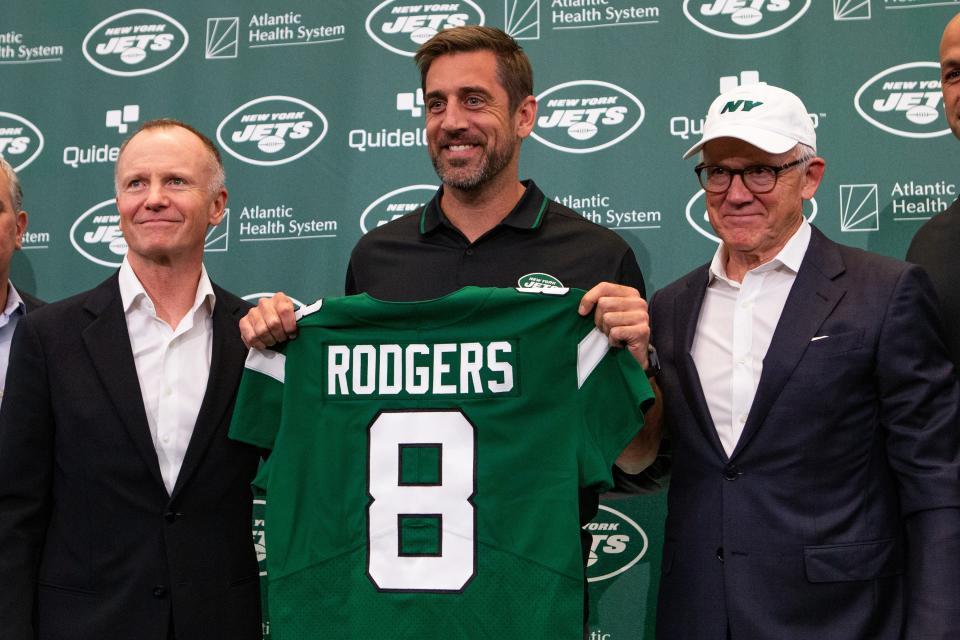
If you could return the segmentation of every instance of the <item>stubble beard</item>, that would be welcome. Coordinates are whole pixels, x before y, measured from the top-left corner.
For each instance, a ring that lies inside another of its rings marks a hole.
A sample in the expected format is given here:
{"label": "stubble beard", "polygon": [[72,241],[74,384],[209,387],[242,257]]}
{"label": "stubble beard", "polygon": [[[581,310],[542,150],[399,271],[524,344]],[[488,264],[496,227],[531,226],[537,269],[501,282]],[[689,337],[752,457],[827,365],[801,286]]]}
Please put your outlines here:
{"label": "stubble beard", "polygon": [[441,159],[440,154],[431,153],[431,160],[437,174],[441,181],[445,186],[463,191],[476,191],[489,182],[509,165],[513,154],[513,149],[494,147],[483,155],[478,166],[472,170],[464,170],[469,166],[470,160],[457,160],[445,162]]}

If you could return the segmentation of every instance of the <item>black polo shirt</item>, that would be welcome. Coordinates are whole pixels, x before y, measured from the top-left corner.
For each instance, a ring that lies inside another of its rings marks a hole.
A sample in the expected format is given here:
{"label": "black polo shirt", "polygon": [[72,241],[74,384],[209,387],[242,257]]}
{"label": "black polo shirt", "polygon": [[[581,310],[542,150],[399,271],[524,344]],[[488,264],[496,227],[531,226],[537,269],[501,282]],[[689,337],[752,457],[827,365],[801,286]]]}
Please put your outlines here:
{"label": "black polo shirt", "polygon": [[[644,279],[632,249],[619,235],[584,218],[574,211],[547,197],[531,180],[527,180],[525,193],[511,212],[494,228],[472,243],[450,223],[441,208],[442,186],[431,201],[420,209],[372,230],[358,242],[351,255],[345,285],[345,294],[367,293],[375,298],[393,301],[416,301],[438,298],[466,286],[517,287],[531,280],[587,290],[604,281],[633,286],[645,297]],[[580,490],[580,524],[587,524],[598,512],[599,496],[595,491]],[[581,539],[585,560],[590,550],[591,535],[581,530]]]}
{"label": "black polo shirt", "polygon": [[548,198],[533,182],[527,180],[525,194],[511,212],[493,229],[472,243],[450,223],[440,207],[442,187],[431,201],[419,210],[372,230],[361,239],[353,250],[348,268],[345,289],[347,295],[365,292],[378,299],[396,301],[413,301],[438,298],[465,286],[517,287],[527,280],[541,281],[555,279],[557,285],[587,290],[603,280],[633,286],[645,297],[644,281],[633,251],[621,237],[612,231],[587,220],[572,210]]}

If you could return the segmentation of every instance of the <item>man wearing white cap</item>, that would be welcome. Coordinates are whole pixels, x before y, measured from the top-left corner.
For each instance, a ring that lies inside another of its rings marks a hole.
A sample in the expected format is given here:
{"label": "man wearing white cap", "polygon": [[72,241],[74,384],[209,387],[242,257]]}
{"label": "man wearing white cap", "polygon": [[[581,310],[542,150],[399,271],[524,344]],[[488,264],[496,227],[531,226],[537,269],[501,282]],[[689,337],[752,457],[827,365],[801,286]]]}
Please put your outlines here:
{"label": "man wearing white cap", "polygon": [[701,155],[695,171],[704,190],[709,220],[722,242],[712,261],[658,292],[651,303],[652,341],[661,356],[665,427],[672,433],[673,461],[658,613],[658,638],[665,640],[907,640],[955,638],[960,625],[960,436],[957,423],[960,392],[940,334],[931,284],[919,267],[834,243],[803,218],[803,201],[813,198],[824,174],[825,161],[816,155],[816,134],[803,104],[792,92],[756,83],[722,94],[709,108],[702,139],[684,156]]}

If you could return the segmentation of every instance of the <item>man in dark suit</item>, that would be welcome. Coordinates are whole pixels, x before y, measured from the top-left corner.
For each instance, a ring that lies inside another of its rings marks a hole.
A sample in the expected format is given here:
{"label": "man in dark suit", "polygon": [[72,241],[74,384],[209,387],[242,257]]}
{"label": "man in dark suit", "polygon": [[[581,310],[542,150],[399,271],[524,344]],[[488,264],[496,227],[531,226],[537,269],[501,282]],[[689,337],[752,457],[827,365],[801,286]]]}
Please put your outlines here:
{"label": "man in dark suit", "polygon": [[7,160],[0,156],[0,404],[2,401],[11,341],[17,324],[22,316],[43,304],[40,300],[24,292],[20,292],[9,279],[10,264],[14,251],[20,250],[28,222],[28,215],[22,208],[23,193],[16,173]]}
{"label": "man in dark suit", "polygon": [[931,284],[919,267],[833,243],[803,219],[802,204],[815,196],[826,163],[816,155],[816,134],[802,102],[790,92],[756,83],[721,95],[709,108],[702,139],[687,154],[703,153],[697,169],[711,224],[722,242],[712,261],[658,292],[651,303],[652,340],[661,357],[665,428],[672,434],[673,458],[658,615],[658,637],[664,640],[924,640],[956,638],[960,617],[960,447],[958,420],[960,392],[942,341]]}
{"label": "man in dark suit", "polygon": [[[960,370],[960,288],[957,284],[960,277],[960,200],[956,200],[949,208],[933,217],[918,230],[909,247],[906,259],[922,266],[930,276],[938,296],[947,344],[956,369]],[[940,45],[941,85],[946,118],[955,136],[960,138],[960,13],[951,19],[944,30]]]}
{"label": "man in dark suit", "polygon": [[44,307],[21,320],[12,347],[8,392],[0,414],[0,629],[5,640],[100,640],[106,638],[149,640],[252,640],[260,638],[260,597],[257,565],[251,535],[251,480],[258,465],[258,451],[226,437],[245,354],[236,325],[247,304],[210,282],[202,263],[206,230],[221,221],[227,196],[219,154],[211,141],[189,126],[170,120],[150,121],[123,144],[115,171],[118,209],[128,252],[120,271],[92,290]]}

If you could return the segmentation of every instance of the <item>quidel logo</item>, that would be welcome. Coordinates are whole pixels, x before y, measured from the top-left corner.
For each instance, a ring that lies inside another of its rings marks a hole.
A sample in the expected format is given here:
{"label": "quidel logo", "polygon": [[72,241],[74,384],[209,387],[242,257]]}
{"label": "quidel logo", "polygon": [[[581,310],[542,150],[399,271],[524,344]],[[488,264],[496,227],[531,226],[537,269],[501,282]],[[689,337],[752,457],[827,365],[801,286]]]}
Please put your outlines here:
{"label": "quidel logo", "polygon": [[[705,237],[717,243],[721,242],[720,238],[716,236],[710,224],[708,215],[705,204],[704,197],[705,192],[701,189],[696,192],[687,203],[686,210],[686,219],[693,229]],[[804,201],[804,215],[808,222],[813,222],[818,212],[818,206],[815,198],[808,201]]]}
{"label": "quidel logo", "polygon": [[119,226],[120,217],[115,206],[115,199],[109,199],[95,205],[79,216],[70,229],[70,240],[75,249],[86,258],[94,263],[109,267],[119,267],[127,251],[127,246]]}
{"label": "quidel logo", "polygon": [[388,50],[401,55],[412,57],[420,45],[428,40],[441,30],[468,24],[483,25],[485,21],[485,13],[473,0],[461,0],[457,2],[415,4],[404,0],[386,0],[371,11],[366,20],[366,29],[371,38],[381,46]]}
{"label": "quidel logo", "polygon": [[246,163],[263,166],[279,165],[296,160],[310,151],[320,143],[327,132],[327,121],[323,113],[307,102],[296,98],[284,96],[265,96],[245,103],[226,116],[217,129],[216,136],[223,148],[234,157]]}
{"label": "quidel logo", "polygon": [[537,97],[539,112],[535,128],[531,135],[536,140],[554,149],[570,153],[591,153],[611,146],[625,139],[642,124],[645,114],[644,106],[637,97],[619,86],[607,82],[591,80],[581,80],[563,83],[546,90]]}
{"label": "quidel logo", "polygon": [[39,129],[28,120],[14,113],[0,111],[0,154],[12,165],[14,170],[18,171],[31,163],[40,153],[44,145],[44,138]]}
{"label": "quidel logo", "polygon": [[628,570],[642,559],[648,549],[648,537],[636,522],[621,512],[600,504],[598,513],[592,521],[582,528],[592,534],[592,542],[587,565],[588,582],[596,582],[612,578]]}
{"label": "quidel logo", "polygon": [[181,24],[166,14],[150,9],[134,9],[116,14],[104,20],[91,29],[84,39],[82,46],[83,54],[92,65],[109,74],[119,76],[136,76],[150,73],[169,65],[183,53],[189,42],[188,33]]}
{"label": "quidel logo", "polygon": [[880,129],[898,136],[914,138],[929,138],[949,134],[949,128],[941,121],[939,106],[942,98],[939,77],[940,68],[937,62],[914,62],[895,66],[880,72],[871,78],[857,91],[854,100],[857,111],[866,121]]}
{"label": "quidel logo", "polygon": [[361,230],[365,234],[371,230],[395,219],[412,212],[434,197],[439,187],[431,185],[412,185],[391,191],[383,195],[370,204],[363,212],[360,219]]}
{"label": "quidel logo", "polygon": [[733,39],[749,39],[766,37],[786,29],[803,16],[811,4],[811,0],[684,0],[683,9],[686,16],[694,25],[712,35]]}

